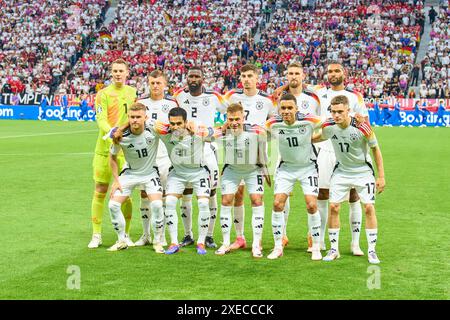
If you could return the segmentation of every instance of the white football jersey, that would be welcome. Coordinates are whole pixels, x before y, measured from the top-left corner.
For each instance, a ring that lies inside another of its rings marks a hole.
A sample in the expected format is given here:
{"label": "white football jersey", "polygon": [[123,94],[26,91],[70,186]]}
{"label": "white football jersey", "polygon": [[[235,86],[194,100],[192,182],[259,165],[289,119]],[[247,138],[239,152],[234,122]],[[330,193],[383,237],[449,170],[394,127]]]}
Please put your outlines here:
{"label": "white football jersey", "polygon": [[266,145],[266,135],[264,129],[256,125],[244,124],[242,132],[238,135],[234,135],[230,130],[224,135],[216,139],[219,145],[221,145],[223,149],[222,157],[223,157],[222,161],[225,165],[238,172],[245,172],[252,171],[259,167],[265,159]]}
{"label": "white football jersey", "polygon": [[350,112],[354,114],[357,113],[368,117],[369,114],[362,95],[355,91],[347,89],[337,91],[323,86],[315,86],[312,91],[315,91],[315,94],[319,97],[321,106],[321,112],[320,114],[324,119],[331,118],[331,112],[330,104],[332,99],[337,96],[342,95],[346,96],[349,100],[350,105]]}
{"label": "white football jersey", "polygon": [[[342,95],[346,96],[349,100],[350,105],[350,113],[353,115],[357,113],[367,117],[369,116],[369,114],[362,95],[358,92],[347,89],[337,91],[323,86],[315,86],[313,92],[314,90],[320,100],[321,108],[320,114],[323,120],[331,118],[331,108],[330,104],[332,99],[338,95]],[[332,151],[333,149],[330,141],[326,141],[319,144],[320,148],[323,148],[327,150]]]}
{"label": "white football jersey", "polygon": [[120,151],[122,149],[127,163],[124,169],[128,174],[141,175],[146,175],[151,174],[152,168],[156,166],[155,161],[156,161],[157,147],[159,142],[159,138],[155,133],[151,127],[147,126],[146,127],[143,133],[139,135],[134,135],[129,128],[124,131],[122,140],[120,141],[119,145],[111,144],[110,153],[116,156]]}
{"label": "white football jersey", "polygon": [[320,116],[321,112],[321,106],[320,101],[317,95],[313,92],[308,90],[304,90],[299,96],[295,96],[297,100],[298,111],[303,114],[309,114],[313,115]]}
{"label": "white football jersey", "polygon": [[176,170],[178,175],[187,174],[203,166],[204,166],[204,146],[206,142],[206,135],[200,133],[208,132],[211,136],[216,131],[211,127],[206,127],[202,126],[197,129],[198,134],[194,134],[192,135],[186,132],[181,133],[178,131],[172,132],[167,124],[162,124],[162,129],[160,124],[157,124],[158,129],[156,129],[157,133],[166,146],[172,165]]}
{"label": "white football jersey", "polygon": [[142,99],[137,101],[146,106],[147,111],[146,112],[149,120],[154,120],[152,121],[158,120],[168,124],[168,114],[171,109],[178,106],[176,100],[169,95],[165,95],[163,99],[159,100],[154,100],[150,98]]}
{"label": "white football jersey", "polygon": [[214,91],[207,90],[203,90],[199,96],[192,96],[187,89],[181,89],[174,94],[174,97],[180,107],[186,110],[187,114],[187,120],[194,120],[198,124],[210,127],[214,127],[215,123],[216,113],[219,112],[223,114],[226,110],[225,104],[223,103],[223,99],[220,94]]}
{"label": "white football jersey", "polygon": [[273,117],[267,121],[266,126],[267,128],[278,141],[278,150],[281,162],[307,167],[315,162],[317,158],[316,150],[314,148],[311,142],[312,135],[315,130],[321,127],[322,121],[320,117],[310,114],[297,113],[297,120],[291,125],[286,124],[283,120],[281,116],[277,116]]}
{"label": "white football jersey", "polygon": [[257,95],[251,96],[247,96],[242,89],[234,89],[229,91],[225,95],[225,99],[228,105],[235,103],[241,103],[244,109],[245,122],[251,124],[256,124],[260,126],[264,126],[267,119],[276,113],[276,104],[272,98],[267,94],[262,91],[258,91]]}
{"label": "white football jersey", "polygon": [[325,122],[322,126],[322,137],[325,139],[330,139],[334,149],[337,161],[335,172],[339,171],[341,173],[352,176],[359,175],[364,175],[370,173],[374,174],[371,158],[369,152],[369,148],[377,146],[377,140],[369,122],[364,123],[359,127],[356,126],[356,121],[353,117],[350,124],[345,130],[340,127],[331,119]]}
{"label": "white football jersey", "polygon": [[[148,117],[149,122],[158,120],[168,124],[168,114],[171,109],[178,106],[176,101],[170,95],[165,95],[163,99],[159,100],[154,100],[150,98],[147,98],[139,100],[138,101],[146,106],[146,113]],[[158,148],[157,158],[160,159],[168,157],[167,153],[167,149],[162,141],[160,141]]]}

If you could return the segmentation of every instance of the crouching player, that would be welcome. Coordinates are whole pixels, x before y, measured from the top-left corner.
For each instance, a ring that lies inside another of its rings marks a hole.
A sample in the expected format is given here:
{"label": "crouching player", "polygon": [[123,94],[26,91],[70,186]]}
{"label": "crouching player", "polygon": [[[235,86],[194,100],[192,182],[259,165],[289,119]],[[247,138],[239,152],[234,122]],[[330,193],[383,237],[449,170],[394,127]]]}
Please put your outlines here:
{"label": "crouching player", "polygon": [[[376,264],[380,263],[375,250],[378,230],[374,204],[376,190],[379,194],[384,190],[385,184],[382,155],[375,136],[368,121],[358,126],[355,119],[349,115],[349,99],[345,96],[337,96],[331,100],[331,112],[332,118],[323,124],[321,138],[316,141],[331,140],[336,155],[337,161],[330,183],[330,209],[328,229],[331,249],[322,260],[331,261],[340,257],[338,244],[340,227],[339,216],[340,204],[345,200],[350,189],[355,188],[364,205],[366,220],[366,232],[368,244],[368,259],[370,263]],[[368,152],[370,147],[377,167],[378,176],[376,180],[370,156]]]}
{"label": "crouching player", "polygon": [[223,244],[215,253],[218,255],[224,255],[230,251],[230,234],[232,222],[231,211],[234,201],[235,195],[242,180],[245,181],[250,196],[252,207],[252,221],[253,235],[252,256],[259,259],[263,256],[261,243],[263,230],[264,218],[264,206],[263,202],[264,186],[264,176],[270,185],[270,180],[265,166],[266,162],[266,136],[263,128],[256,125],[244,124],[244,109],[240,103],[233,103],[227,109],[227,121],[222,130],[222,137],[221,137],[224,153],[224,166],[221,181],[221,187],[222,199],[220,219],[221,227],[223,235]]}
{"label": "crouching player", "polygon": [[[155,163],[159,139],[158,135],[154,132],[151,126],[145,126],[146,117],[146,106],[140,103],[135,103],[130,108],[128,112],[129,126],[123,133],[119,143],[115,140],[111,146],[110,153],[110,163],[114,178],[109,205],[110,214],[113,227],[118,236],[118,242],[108,249],[108,251],[116,251],[128,248],[126,239],[125,226],[125,220],[121,210],[121,206],[131,195],[134,188],[144,188],[151,204],[152,218],[151,224],[155,235],[159,235],[154,239],[161,239],[161,235],[164,227],[162,193],[162,188],[158,171]],[[118,164],[117,155],[122,148],[127,164],[127,165],[118,176],[118,169]],[[156,253],[164,253],[165,251],[160,243],[154,242],[153,247]]]}

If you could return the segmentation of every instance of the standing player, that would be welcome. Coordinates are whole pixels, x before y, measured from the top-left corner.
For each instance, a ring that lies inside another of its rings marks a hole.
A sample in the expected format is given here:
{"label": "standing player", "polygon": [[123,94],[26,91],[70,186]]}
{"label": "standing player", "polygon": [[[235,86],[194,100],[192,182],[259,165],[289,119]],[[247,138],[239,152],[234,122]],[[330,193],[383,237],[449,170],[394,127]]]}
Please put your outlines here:
{"label": "standing player", "polygon": [[60,120],[67,121],[69,120],[67,118],[69,109],[69,104],[68,100],[67,95],[63,95],[61,99],[60,117]]}
{"label": "standing player", "polygon": [[78,118],[78,121],[84,121],[85,116],[87,120],[89,119],[88,112],[89,106],[88,108],[87,95],[85,94],[81,97],[80,106],[80,114]]}
{"label": "standing player", "polygon": [[46,97],[44,96],[43,95],[40,104],[39,111],[40,113],[38,117],[38,120],[47,121],[46,116],[46,112],[49,106],[48,105],[48,101]]}
{"label": "standing player", "polygon": [[308,216],[309,231],[312,237],[312,260],[321,260],[322,256],[320,252],[320,236],[321,220],[320,215],[317,211],[318,181],[318,174],[316,158],[316,153],[311,142],[312,136],[315,130],[320,128],[322,123],[320,117],[310,114],[303,114],[298,112],[297,102],[295,96],[289,93],[282,96],[279,102],[279,110],[280,116],[275,116],[267,121],[267,127],[278,140],[278,147],[280,158],[280,163],[275,173],[274,202],[272,217],[272,226],[275,243],[275,246],[272,252],[268,257],[270,259],[277,259],[283,255],[282,232],[285,222],[283,213],[286,201],[293,190],[296,180],[300,182],[303,190]]}
{"label": "standing player", "polygon": [[[127,116],[127,109],[135,102],[136,96],[136,89],[125,84],[129,73],[128,65],[124,59],[116,59],[111,65],[112,84],[98,92],[96,96],[95,103],[99,133],[94,156],[93,163],[95,187],[92,203],[92,212],[93,234],[92,239],[88,246],[90,248],[96,248],[102,244],[101,233],[101,227],[104,208],[105,197],[108,190],[112,175],[111,169],[109,163],[109,151],[111,142],[103,140],[103,136],[110,131],[112,127],[123,125],[128,121]],[[129,199],[122,204],[122,211],[125,217],[126,223],[125,232],[129,233],[131,219],[132,213],[131,200]],[[119,167],[123,166],[124,160],[123,155],[119,154],[118,159]],[[134,244],[127,237],[129,246]]]}
{"label": "standing player", "polygon": [[264,205],[263,201],[264,189],[264,185],[263,176],[270,183],[270,179],[266,173],[266,136],[263,129],[257,125],[253,125],[244,124],[244,110],[241,104],[233,103],[227,109],[227,121],[223,128],[223,135],[220,139],[223,146],[224,154],[224,167],[221,178],[221,189],[222,197],[220,221],[223,235],[223,244],[215,253],[218,255],[223,255],[230,252],[230,234],[232,222],[232,207],[234,200],[235,194],[242,180],[246,182],[252,205],[252,221],[253,235],[252,254],[254,258],[259,258],[263,257],[261,241],[262,243],[262,238],[264,219]]}
{"label": "standing player", "polygon": [[[188,87],[181,89],[173,95],[180,107],[186,110],[187,114],[187,119],[194,121],[198,124],[208,127],[214,127],[215,123],[216,113],[218,112],[223,114],[225,110],[220,94],[214,91],[205,90],[203,86],[203,72],[201,68],[197,67],[191,67],[187,74],[187,83]],[[217,214],[217,201],[216,190],[218,183],[219,170],[216,152],[218,147],[213,143],[205,142],[204,159],[205,165],[210,172],[211,190],[210,202],[209,204],[211,215],[210,223],[205,242],[208,248],[216,248],[217,246],[214,241],[213,237],[215,222]],[[181,208],[185,235],[180,246],[186,246],[194,243],[192,229],[192,190],[189,186],[183,196]]]}
{"label": "standing player", "polygon": [[[165,94],[165,90],[167,86],[167,79],[164,73],[160,70],[154,70],[149,75],[150,97],[137,101],[146,106],[146,113],[149,120],[154,121],[158,120],[164,123],[168,123],[168,114],[171,109],[178,106],[176,102],[171,96]],[[140,209],[143,226],[143,234],[138,241],[134,242],[136,246],[142,246],[153,243],[152,242],[150,231],[150,224],[152,217],[150,202],[145,191],[141,191],[141,204]],[[171,163],[164,143],[160,140],[156,160],[156,164],[158,168],[162,186],[164,191],[166,188],[167,176]],[[159,240],[165,246],[165,234],[164,230],[162,234],[163,238]],[[163,204],[165,199],[163,197]]]}
{"label": "standing player", "polygon": [[[111,168],[114,178],[114,183],[111,190],[112,197],[109,203],[109,207],[112,223],[119,239],[108,251],[116,251],[128,248],[128,236],[125,232],[125,220],[121,208],[122,204],[130,197],[134,188],[144,188],[151,208],[152,216],[152,223],[155,239],[161,239],[161,235],[164,227],[162,193],[162,189],[157,167],[155,163],[159,139],[150,125],[146,127],[145,122],[147,118],[146,113],[146,106],[140,103],[135,103],[130,108],[128,112],[129,128],[124,131],[120,143],[111,145],[111,155],[110,162]],[[122,150],[128,165],[122,170],[119,177],[118,171],[119,169],[117,155]],[[165,253],[163,247],[159,241],[155,240],[153,246],[156,253]]]}
{"label": "standing player", "polygon": [[182,195],[185,189],[188,185],[192,186],[197,196],[199,209],[198,224],[199,233],[197,243],[197,253],[202,255],[206,254],[205,245],[205,240],[208,230],[210,218],[209,199],[211,190],[210,185],[209,174],[203,163],[204,158],[203,155],[205,141],[211,139],[216,131],[211,127],[206,128],[201,126],[193,132],[188,132],[187,127],[187,112],[183,109],[179,107],[169,110],[169,124],[157,129],[161,139],[166,146],[172,165],[167,180],[165,218],[171,240],[171,244],[165,254],[173,254],[179,251],[180,246],[178,242],[178,219],[176,208],[178,200]]}
{"label": "standing player", "polygon": [[[305,76],[303,69],[300,63],[294,62],[289,65],[287,69],[287,76],[288,84],[283,88],[286,90],[282,94],[291,93],[296,99],[296,104],[299,112],[303,114],[311,114],[317,116],[321,116],[321,105],[318,96],[311,90],[303,87],[303,83]],[[287,235],[287,225],[290,209],[290,197],[288,197],[284,206],[284,222],[282,243],[284,248],[289,242]],[[312,248],[312,239],[308,233],[308,251],[311,252]]]}
{"label": "standing player", "polygon": [[[267,119],[275,113],[275,107],[276,105],[272,97],[257,89],[257,84],[260,70],[254,65],[250,64],[247,64],[240,68],[240,80],[243,86],[243,90],[231,90],[225,94],[225,98],[228,103],[241,103],[244,109],[244,121],[249,124],[255,124],[260,126],[264,126]],[[234,220],[237,238],[235,242],[230,247],[231,250],[246,248],[246,241],[244,235],[244,227],[245,217],[243,196],[244,192],[244,185],[240,185],[234,199]]]}
{"label": "standing player", "polygon": [[[327,68],[327,73],[328,81],[331,85],[331,88],[317,86],[314,90],[321,101],[321,117],[324,119],[331,117],[330,110],[330,100],[336,96],[343,95],[349,99],[350,112],[362,116],[368,121],[368,112],[361,94],[345,88],[344,84],[345,78],[345,70],[341,63],[337,62],[330,62]],[[328,205],[330,181],[332,172],[335,165],[336,159],[332,145],[330,141],[325,141],[317,145],[319,149],[319,153],[317,159],[319,171],[319,185],[318,208],[321,218],[322,223],[321,230],[321,249],[326,250],[324,237],[328,215]],[[360,201],[357,192],[351,188],[349,199],[350,212],[349,217],[352,234],[351,252],[358,257],[364,254],[361,250],[359,244],[360,233],[362,217],[362,211]]]}
{"label": "standing player", "polygon": [[[366,232],[368,244],[368,262],[375,264],[380,263],[375,250],[378,230],[374,204],[376,190],[380,193],[384,190],[385,184],[382,155],[375,136],[368,121],[358,127],[355,120],[350,115],[349,99],[343,95],[334,97],[331,101],[331,112],[333,119],[323,124],[321,140],[330,139],[336,155],[337,163],[330,182],[330,207],[329,236],[331,247],[323,261],[331,261],[340,257],[338,244],[340,227],[339,216],[340,204],[345,200],[350,189],[354,188],[363,202],[366,216]],[[378,176],[376,180],[369,152],[370,147],[377,167]]]}
{"label": "standing player", "polygon": [[444,106],[444,101],[442,100],[439,105],[438,109],[436,113],[437,115],[435,123],[435,127],[439,127],[440,126],[440,122],[442,122],[442,124],[445,128],[447,126],[445,121],[444,116],[446,110]]}

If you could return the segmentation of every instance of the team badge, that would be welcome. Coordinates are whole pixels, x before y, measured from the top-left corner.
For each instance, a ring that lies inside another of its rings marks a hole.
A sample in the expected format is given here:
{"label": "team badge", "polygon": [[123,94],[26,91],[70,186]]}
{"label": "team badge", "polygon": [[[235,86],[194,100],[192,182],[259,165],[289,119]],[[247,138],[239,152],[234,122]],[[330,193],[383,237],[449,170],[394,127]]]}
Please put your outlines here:
{"label": "team badge", "polygon": [[168,113],[169,111],[170,106],[165,104],[163,105],[162,106],[162,110],[164,113]]}
{"label": "team badge", "polygon": [[203,106],[208,106],[209,104],[210,103],[208,98],[204,98],[202,102]]}
{"label": "team badge", "polygon": [[245,145],[248,146],[250,145],[249,137],[248,139],[247,137],[244,141]]}
{"label": "team badge", "polygon": [[305,134],[307,130],[306,129],[304,126],[300,126],[302,127],[299,127],[299,133],[301,134]]}
{"label": "team badge", "polygon": [[304,101],[303,100],[302,105],[301,107],[306,110],[307,109],[309,108],[309,102],[308,101]]}
{"label": "team badge", "polygon": [[351,133],[350,135],[350,139],[353,143],[354,142],[358,140],[358,134],[354,133]]}
{"label": "team badge", "polygon": [[102,110],[102,107],[100,106],[98,106],[97,111],[96,110],[97,114],[101,114]]}
{"label": "team badge", "polygon": [[257,101],[256,104],[256,109],[258,110],[262,110],[264,106],[264,103],[261,101]]}

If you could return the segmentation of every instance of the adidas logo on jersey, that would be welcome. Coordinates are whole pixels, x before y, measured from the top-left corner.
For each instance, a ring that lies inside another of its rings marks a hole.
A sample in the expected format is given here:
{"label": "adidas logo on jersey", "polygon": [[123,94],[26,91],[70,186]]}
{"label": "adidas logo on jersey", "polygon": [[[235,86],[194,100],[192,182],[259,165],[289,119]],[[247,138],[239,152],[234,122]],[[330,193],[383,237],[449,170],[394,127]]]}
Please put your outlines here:
{"label": "adidas logo on jersey", "polygon": [[284,130],[279,130],[279,134],[285,134]]}
{"label": "adidas logo on jersey", "polygon": [[132,144],[128,145],[127,149],[128,148],[134,148],[134,146],[135,145]]}
{"label": "adidas logo on jersey", "polygon": [[332,135],[334,136],[330,139],[336,139],[337,141],[338,137],[336,135]]}
{"label": "adidas logo on jersey", "polygon": [[189,104],[189,100],[188,99],[183,102],[185,104]]}
{"label": "adidas logo on jersey", "polygon": [[255,191],[262,192],[263,192],[263,188],[261,187],[260,187]]}

